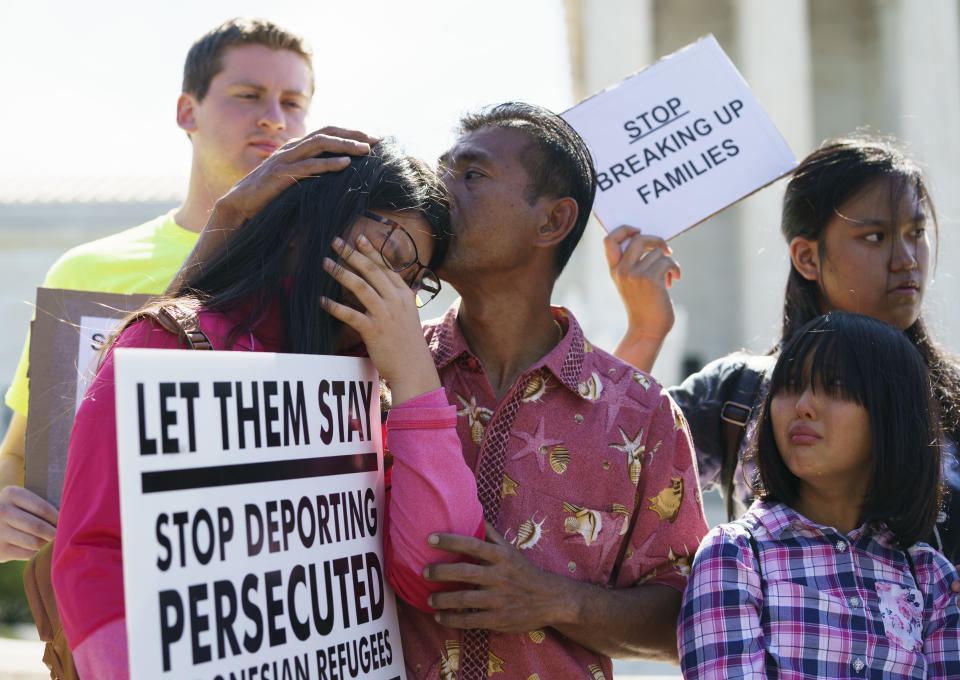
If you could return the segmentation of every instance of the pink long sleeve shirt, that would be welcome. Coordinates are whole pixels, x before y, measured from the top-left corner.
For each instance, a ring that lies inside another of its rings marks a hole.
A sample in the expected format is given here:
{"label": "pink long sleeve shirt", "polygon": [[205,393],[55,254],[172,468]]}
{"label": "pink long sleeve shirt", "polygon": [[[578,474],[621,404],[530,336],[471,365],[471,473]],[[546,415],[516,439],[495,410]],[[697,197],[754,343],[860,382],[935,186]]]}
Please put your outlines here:
{"label": "pink long sleeve shirt", "polygon": [[[52,575],[64,630],[81,677],[128,678],[115,417],[113,352],[109,351],[78,412],[71,437],[62,506],[55,544]],[[427,595],[440,589],[422,578],[423,567],[430,562],[449,561],[449,555],[429,548],[426,537],[437,530],[483,537],[483,523],[474,478],[464,463],[456,430],[456,407],[449,405],[441,389],[397,405],[388,416],[386,443],[395,461],[387,476],[388,497],[385,544],[385,564],[388,579],[402,598],[425,610]],[[178,338],[149,321],[138,321],[123,332],[114,347],[179,348]],[[239,351],[278,351],[281,342],[270,330],[278,325],[266,321],[249,336],[239,338],[229,349]],[[200,312],[200,325],[216,349],[227,349],[226,338],[234,323],[221,313]]]}

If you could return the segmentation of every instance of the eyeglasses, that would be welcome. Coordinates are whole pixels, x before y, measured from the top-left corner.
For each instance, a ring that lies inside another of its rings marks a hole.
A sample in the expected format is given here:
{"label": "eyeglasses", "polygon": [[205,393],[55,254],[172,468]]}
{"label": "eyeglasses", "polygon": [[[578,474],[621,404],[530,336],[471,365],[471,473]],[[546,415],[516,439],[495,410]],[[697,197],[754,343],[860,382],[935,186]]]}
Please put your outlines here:
{"label": "eyeglasses", "polygon": [[415,265],[417,267],[411,279],[404,278],[409,281],[411,289],[417,293],[416,303],[418,307],[424,306],[439,293],[441,286],[439,279],[433,271],[420,262],[416,244],[409,232],[396,221],[363,209],[361,215],[390,227],[379,252],[385,265],[394,272],[401,273]]}

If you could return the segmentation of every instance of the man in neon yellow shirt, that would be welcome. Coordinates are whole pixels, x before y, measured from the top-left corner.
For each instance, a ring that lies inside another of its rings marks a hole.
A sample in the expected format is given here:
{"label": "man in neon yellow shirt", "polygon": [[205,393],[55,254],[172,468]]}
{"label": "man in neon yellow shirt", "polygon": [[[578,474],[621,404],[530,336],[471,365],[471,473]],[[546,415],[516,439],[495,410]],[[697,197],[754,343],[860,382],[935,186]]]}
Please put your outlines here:
{"label": "man in neon yellow shirt", "polygon": [[[69,250],[53,265],[42,283],[46,287],[121,293],[162,293],[193,246],[216,201],[279,146],[305,133],[305,119],[314,89],[310,49],[301,37],[264,20],[232,19],[210,31],[191,47],[185,63],[182,93],[177,102],[177,125],[186,132],[192,143],[192,164],[186,200],[178,208],[145,224]],[[0,451],[0,561],[28,558],[54,536],[58,510],[44,500],[22,488],[28,397],[28,337],[13,382],[6,395],[6,402],[15,412]]]}

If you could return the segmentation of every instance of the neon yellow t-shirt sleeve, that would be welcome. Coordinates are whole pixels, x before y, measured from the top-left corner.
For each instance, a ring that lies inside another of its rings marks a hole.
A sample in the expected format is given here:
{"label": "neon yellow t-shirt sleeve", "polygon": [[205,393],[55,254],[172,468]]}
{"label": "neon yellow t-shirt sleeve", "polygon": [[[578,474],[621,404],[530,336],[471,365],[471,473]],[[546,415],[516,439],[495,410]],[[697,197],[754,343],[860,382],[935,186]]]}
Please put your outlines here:
{"label": "neon yellow t-shirt sleeve", "polygon": [[28,408],[28,386],[27,373],[29,361],[28,355],[30,342],[30,333],[28,328],[26,340],[21,352],[20,358],[15,371],[12,383],[5,394],[5,402],[7,406],[20,415],[26,417]]}
{"label": "neon yellow t-shirt sleeve", "polygon": [[[159,294],[163,292],[196,242],[198,234],[179,227],[174,221],[172,212],[128,230],[75,247],[62,255],[46,274],[42,286],[48,288],[96,291],[102,292]],[[24,416],[28,414],[29,388],[28,378],[30,335],[29,331],[11,384],[5,395],[5,403],[16,412]]]}

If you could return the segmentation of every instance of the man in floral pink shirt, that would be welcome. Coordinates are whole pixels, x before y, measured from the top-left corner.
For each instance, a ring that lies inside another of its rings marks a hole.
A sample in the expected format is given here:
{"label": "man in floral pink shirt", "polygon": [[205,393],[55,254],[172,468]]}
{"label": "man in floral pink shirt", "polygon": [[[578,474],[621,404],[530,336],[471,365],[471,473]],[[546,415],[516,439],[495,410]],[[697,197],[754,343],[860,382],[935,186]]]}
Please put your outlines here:
{"label": "man in floral pink shirt", "polygon": [[677,407],[652,378],[592,346],[568,311],[549,306],[553,285],[584,230],[595,192],[594,167],[583,141],[561,118],[539,107],[510,102],[461,120],[461,138],[440,162],[451,198],[452,244],[440,274],[460,292],[462,301],[424,329],[449,399],[459,407],[458,426],[466,462],[475,473],[487,526],[487,540],[446,534],[430,537],[434,548],[473,557],[473,561],[432,564],[424,573],[429,580],[465,583],[475,587],[430,595],[431,614],[403,604],[400,615],[408,675],[413,678],[482,678],[502,672],[504,678],[612,678],[609,656],[677,659],[676,622],[690,561],[706,530],[689,433]]}
{"label": "man in floral pink shirt", "polygon": [[[425,576],[436,587],[409,595],[419,607],[399,603],[407,677],[470,680],[499,674],[508,679],[612,678],[610,656],[677,660],[676,625],[690,562],[706,529],[689,432],[677,406],[652,378],[591,345],[569,311],[549,306],[553,285],[584,231],[596,189],[594,166],[584,142],[561,118],[543,108],[510,102],[461,120],[461,138],[440,161],[451,200],[452,239],[449,254],[439,273],[461,293],[461,302],[424,329],[449,401],[458,407],[458,428],[466,464],[473,470],[487,526],[486,538],[449,534],[430,535]],[[308,137],[237,185],[225,213],[219,205],[207,228],[213,244],[299,175],[310,174],[314,142]],[[461,500],[460,514],[476,506],[476,495],[463,496],[446,470],[425,481]],[[188,262],[203,261],[200,245]]]}

